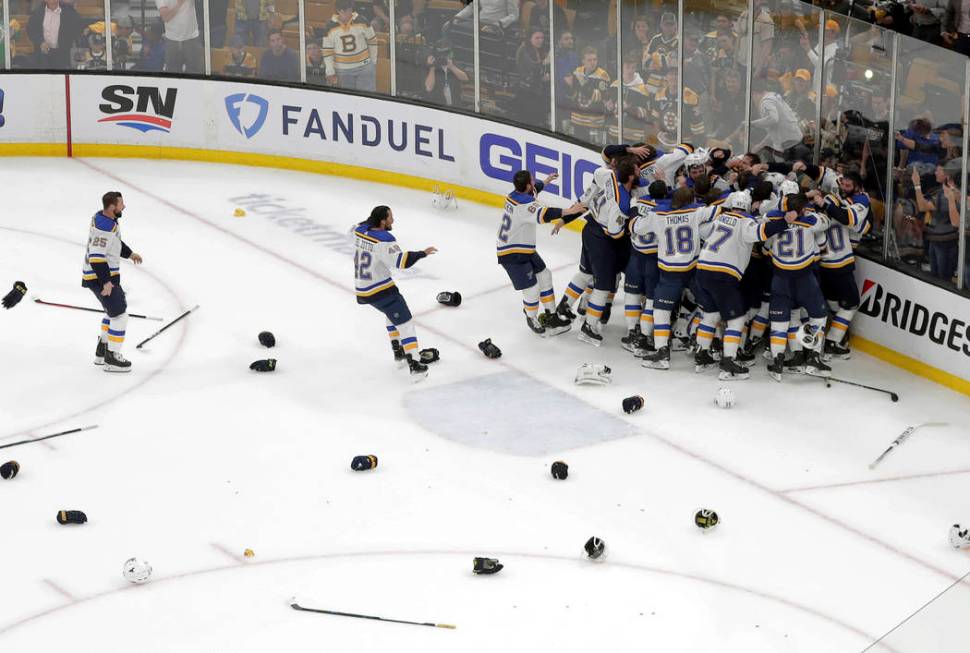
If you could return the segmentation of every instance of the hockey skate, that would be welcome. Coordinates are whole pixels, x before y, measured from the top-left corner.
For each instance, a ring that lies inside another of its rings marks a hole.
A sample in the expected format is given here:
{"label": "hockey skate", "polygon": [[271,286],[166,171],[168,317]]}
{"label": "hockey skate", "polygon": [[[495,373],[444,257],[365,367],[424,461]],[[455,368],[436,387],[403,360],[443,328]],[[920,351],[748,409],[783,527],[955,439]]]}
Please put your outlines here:
{"label": "hockey skate", "polygon": [[100,366],[105,364],[105,361],[104,361],[107,350],[107,343],[103,341],[99,338],[97,346],[94,360],[94,364]]}
{"label": "hockey skate", "polygon": [[745,380],[749,379],[749,369],[739,364],[732,358],[722,357],[719,366],[720,371],[718,377],[722,381]]}
{"label": "hockey skate", "polygon": [[620,341],[623,349],[635,354],[637,350],[637,345],[641,337],[640,332],[638,328],[633,328],[628,331],[627,335],[622,337]]}
{"label": "hockey skate", "polygon": [[827,362],[834,358],[845,360],[849,360],[851,357],[851,350],[845,345],[827,339],[824,344],[823,360]]}
{"label": "hockey skate", "polygon": [[739,351],[737,358],[740,361],[755,360],[755,353],[764,340],[763,337],[749,337]]}
{"label": "hockey skate", "polygon": [[584,321],[582,325],[580,333],[578,335],[579,340],[588,344],[598,347],[602,345],[603,337],[593,328],[589,322]]}
{"label": "hockey skate", "polygon": [[413,358],[408,354],[406,358],[408,364],[410,375],[413,382],[418,382],[426,378],[428,374],[428,369],[427,365]]}
{"label": "hockey skate", "polygon": [[571,322],[561,316],[557,313],[549,312],[540,313],[539,319],[539,323],[545,330],[546,336],[556,336],[568,332],[571,328]]}
{"label": "hockey skate", "polygon": [[407,358],[405,353],[398,340],[392,340],[391,344],[395,362],[398,368],[403,368],[406,364]]}
{"label": "hockey skate", "polygon": [[119,373],[130,372],[131,368],[131,363],[122,356],[120,352],[114,352],[110,350],[105,352],[104,363],[104,371]]}
{"label": "hockey skate", "polygon": [[787,360],[784,364],[784,372],[790,374],[805,374],[806,353],[804,349],[793,352],[793,353],[790,359]]}
{"label": "hockey skate", "polygon": [[831,367],[824,363],[818,351],[812,350],[807,353],[805,360],[805,369],[807,374],[824,377],[831,376]]}
{"label": "hockey skate", "polygon": [[571,322],[576,319],[576,315],[571,308],[567,297],[563,296],[557,306],[556,313],[562,318]]}
{"label": "hockey skate", "polygon": [[735,359],[738,363],[749,363],[753,364],[756,363],[756,356],[750,352],[746,352],[742,350],[738,350],[736,354]]}
{"label": "hockey skate", "polygon": [[523,311],[525,315],[527,326],[537,335],[541,337],[546,337],[546,329],[540,324],[539,319],[533,318]]}
{"label": "hockey skate", "polygon": [[654,369],[665,370],[670,369],[670,350],[669,346],[663,346],[656,350],[654,353],[644,356],[642,367]]}
{"label": "hockey skate", "polygon": [[777,382],[781,382],[785,369],[785,357],[783,352],[775,356],[773,362],[767,366],[767,369],[770,377]]}
{"label": "hockey skate", "polygon": [[716,362],[710,351],[706,349],[700,349],[694,354],[695,373],[702,373],[716,365]]}
{"label": "hockey skate", "polygon": [[636,347],[633,353],[636,358],[642,358],[656,351],[654,344],[654,339],[652,335],[645,335],[641,334],[636,344]]}

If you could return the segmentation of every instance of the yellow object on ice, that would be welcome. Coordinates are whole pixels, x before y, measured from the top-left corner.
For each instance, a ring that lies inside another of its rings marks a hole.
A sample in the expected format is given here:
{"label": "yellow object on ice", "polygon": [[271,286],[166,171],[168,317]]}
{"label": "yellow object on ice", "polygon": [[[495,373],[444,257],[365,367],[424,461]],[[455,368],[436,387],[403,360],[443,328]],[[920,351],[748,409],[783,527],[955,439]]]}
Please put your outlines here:
{"label": "yellow object on ice", "polygon": [[250,558],[254,557],[255,554],[253,550],[248,548],[244,550],[244,555],[246,558]]}
{"label": "yellow object on ice", "polygon": [[233,213],[234,217],[243,217],[246,215],[246,211],[244,209],[240,208],[236,208]]}

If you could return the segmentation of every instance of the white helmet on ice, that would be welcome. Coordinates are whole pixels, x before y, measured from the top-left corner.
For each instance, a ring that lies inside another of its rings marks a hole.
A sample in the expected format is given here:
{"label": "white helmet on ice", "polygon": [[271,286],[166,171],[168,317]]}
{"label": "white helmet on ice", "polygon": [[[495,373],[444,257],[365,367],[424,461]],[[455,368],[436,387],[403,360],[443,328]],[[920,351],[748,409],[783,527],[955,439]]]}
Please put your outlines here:
{"label": "white helmet on ice", "polygon": [[123,575],[130,583],[140,584],[148,581],[152,573],[152,568],[150,564],[145,561],[140,560],[136,558],[130,558],[124,563],[123,570]]}

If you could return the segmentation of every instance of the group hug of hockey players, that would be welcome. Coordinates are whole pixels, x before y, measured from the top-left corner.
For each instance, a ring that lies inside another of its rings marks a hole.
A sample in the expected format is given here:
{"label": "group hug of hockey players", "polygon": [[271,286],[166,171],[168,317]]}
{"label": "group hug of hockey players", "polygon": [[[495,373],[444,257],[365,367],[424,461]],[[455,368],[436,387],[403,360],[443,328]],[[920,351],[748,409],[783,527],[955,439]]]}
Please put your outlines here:
{"label": "group hug of hockey players", "polygon": [[[556,175],[539,182],[525,169],[513,175],[514,190],[507,196],[496,243],[498,261],[522,296],[527,326],[541,338],[564,334],[579,319],[578,339],[599,348],[621,285],[626,331],[619,343],[649,369],[668,370],[672,351],[692,352],[697,373],[718,366],[720,380],[745,380],[762,344],[770,377],[780,382],[785,372],[828,376],[831,357],[849,358],[845,335],[861,299],[854,276],[854,247],[870,228],[868,199],[857,172],[842,173],[803,162],[763,164],[753,153],[731,158],[730,151],[680,144],[667,153],[647,144],[606,146],[603,153],[604,166],[596,170],[580,201],[565,209],[547,207],[539,201],[540,192]],[[435,349],[419,350],[409,310],[391,278],[389,270],[406,268],[434,250],[403,252],[390,233],[392,219],[388,207],[377,207],[369,218],[355,228],[357,299],[384,312],[396,359],[422,378],[439,355]],[[584,217],[579,268],[557,304],[551,274],[536,249],[536,226],[550,223],[554,234],[566,223]]]}

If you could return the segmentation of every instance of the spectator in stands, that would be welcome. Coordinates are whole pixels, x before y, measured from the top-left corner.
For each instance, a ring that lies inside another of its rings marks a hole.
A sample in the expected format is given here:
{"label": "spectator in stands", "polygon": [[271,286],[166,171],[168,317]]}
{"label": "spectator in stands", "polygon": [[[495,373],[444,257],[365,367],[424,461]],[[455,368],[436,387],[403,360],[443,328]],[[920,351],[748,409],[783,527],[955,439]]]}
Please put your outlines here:
{"label": "spectator in stands", "polygon": [[[669,66],[666,70],[664,88],[655,95],[651,102],[651,120],[657,132],[657,137],[661,144],[672,147],[678,144],[677,131],[678,112],[680,108],[680,96],[678,84],[678,70]],[[682,132],[684,141],[696,143],[704,142],[705,125],[697,92],[685,85],[683,92],[682,120],[683,124]]]}
{"label": "spectator in stands", "polygon": [[194,0],[155,0],[161,18],[164,24],[165,54],[166,55],[165,68],[166,72],[199,74],[203,72],[203,48],[199,32]]}
{"label": "spectator in stands", "polygon": [[67,69],[71,67],[71,48],[83,29],[82,19],[71,4],[57,0],[46,0],[31,12],[27,26],[27,34],[34,47],[34,67],[42,69]]}
{"label": "spectator in stands", "polygon": [[[621,93],[622,105],[618,105],[616,100],[620,79],[614,81],[611,85],[606,104],[607,111],[618,119],[610,121],[609,134],[612,142],[625,143],[646,142],[646,131],[650,118],[649,105],[650,95],[637,69],[640,63],[640,56],[635,52],[629,52],[623,57],[621,76],[623,87]],[[619,136],[618,116],[621,109],[623,116],[623,138]]]}
{"label": "spectator in stands", "polygon": [[374,31],[378,33],[385,33],[389,32],[389,14],[385,0],[370,0],[359,12],[361,21],[368,23]]}
{"label": "spectator in stands", "polygon": [[479,24],[500,28],[504,30],[515,24],[519,18],[519,0],[476,0],[476,2],[469,4],[455,15],[454,20],[472,22],[474,6],[479,6]]}
{"label": "spectator in stands", "polygon": [[296,53],[286,46],[282,32],[276,28],[269,32],[268,38],[269,46],[267,50],[263,52],[259,67],[259,77],[264,79],[293,82],[300,81],[299,59]]}
{"label": "spectator in stands", "polygon": [[400,17],[396,37],[396,69],[398,93],[410,97],[420,97],[424,94],[423,83],[427,73],[426,61],[429,54],[424,36],[416,33],[413,17],[408,13]]}
{"label": "spectator in stands", "polygon": [[545,40],[545,33],[540,27],[532,30],[528,40],[520,46],[516,54],[516,63],[519,87],[516,102],[519,120],[530,125],[547,126],[548,106],[550,83],[550,73],[549,69],[550,55]]}
{"label": "spectator in stands", "polygon": [[740,70],[736,68],[729,68],[722,73],[723,83],[712,103],[713,116],[711,121],[712,129],[710,139],[726,142],[729,148],[736,151],[743,147],[742,137],[744,128],[746,96]]}
{"label": "spectator in stands", "polygon": [[311,41],[307,43],[306,64],[306,82],[310,84],[319,85],[326,85],[326,69],[320,45],[315,41]]}
{"label": "spectator in stands", "polygon": [[632,26],[632,34],[628,45],[624,43],[624,50],[629,51],[635,51],[640,57],[639,69],[641,76],[645,76],[650,53],[649,52],[649,45],[652,37],[650,31],[648,17],[640,15],[636,17]]}
{"label": "spectator in stands", "polygon": [[[775,26],[769,10],[768,0],[754,0],[754,50],[752,60],[752,78],[761,77],[770,61],[775,35]],[[749,41],[746,37],[748,32],[748,14],[746,10],[740,15],[735,24],[735,29],[739,36],[738,42],[737,55],[739,63],[746,65],[748,54],[747,48]]]}
{"label": "spectator in stands", "polygon": [[[532,31],[539,29],[544,32],[548,42],[550,33],[550,25],[549,12],[550,0],[535,0],[535,4],[532,9],[529,19],[529,30]],[[554,18],[555,22],[555,29],[557,33],[568,28],[568,25],[565,13],[561,7],[557,5],[553,5]]]}
{"label": "spectator in stands", "polygon": [[424,83],[425,96],[428,101],[445,106],[462,106],[462,84],[470,79],[463,70],[454,64],[450,49],[447,44],[442,42],[438,44],[433,54],[429,54],[426,61],[427,71]]}
{"label": "spectator in stands", "polygon": [[970,56],[970,0],[949,0],[942,23],[942,38],[947,45],[963,55]]}
{"label": "spectator in stands", "polygon": [[801,36],[800,44],[809,60],[814,67],[815,72],[813,76],[818,73],[820,64],[824,66],[825,75],[823,83],[828,84],[832,82],[833,66],[831,65],[837,54],[840,47],[840,38],[841,28],[838,22],[829,18],[825,23],[824,50],[821,49],[821,44],[811,45],[807,36]]}
{"label": "spectator in stands", "polygon": [[703,96],[707,93],[710,80],[710,72],[708,64],[704,55],[699,48],[701,40],[700,35],[693,31],[685,32],[683,50],[683,63],[682,72],[684,84]]}
{"label": "spectator in stands", "polygon": [[582,65],[576,68],[566,82],[571,88],[572,110],[570,116],[574,137],[589,142],[601,142],[605,137],[606,111],[605,102],[611,80],[609,74],[599,66],[597,50],[592,47],[586,47],[583,52]]}
{"label": "spectator in stands", "polygon": [[373,28],[359,20],[353,9],[353,0],[336,0],[336,14],[331,22],[324,30],[322,49],[329,83],[343,88],[370,91],[376,91],[376,64],[378,56],[378,49],[376,35]]}
{"label": "spectator in stands", "polygon": [[933,132],[930,122],[925,118],[916,118],[910,122],[907,129],[896,133],[896,146],[900,153],[899,163],[901,167],[914,166],[918,168],[920,174],[924,174],[932,170],[939,160],[941,146],[939,136]]}
{"label": "spectator in stands", "polygon": [[79,69],[101,71],[107,70],[107,60],[104,35],[93,32],[89,34],[87,39],[88,45],[83,54],[83,57],[78,67]]}
{"label": "spectator in stands", "polygon": [[266,43],[267,29],[271,14],[274,8],[272,0],[235,0],[235,33],[243,39],[245,45],[264,47]]}
{"label": "spectator in stands", "polygon": [[776,159],[789,160],[793,158],[786,151],[799,144],[803,137],[797,116],[779,94],[769,91],[765,80],[754,80],[751,87],[752,114],[757,107],[760,117],[751,121],[750,125],[751,129],[760,129],[765,131],[765,136],[761,143],[750,149],[755,152],[768,149]]}
{"label": "spectator in stands", "polygon": [[160,20],[151,22],[143,35],[142,46],[139,59],[134,70],[150,72],[160,72],[164,69],[165,55],[165,46],[163,36],[163,25]]}
{"label": "spectator in stands", "polygon": [[952,281],[958,263],[960,211],[958,205],[959,191],[953,179],[945,171],[943,165],[937,165],[935,169],[935,182],[940,185],[926,197],[923,192],[920,173],[914,168],[911,176],[914,189],[917,209],[925,214],[924,236],[928,243],[928,255],[930,263],[930,272],[933,276],[948,282]]}
{"label": "spectator in stands", "polygon": [[812,89],[812,74],[806,69],[798,69],[793,76],[791,83],[791,90],[784,95],[784,100],[792,109],[800,120],[813,121],[817,120],[816,94]]}
{"label": "spectator in stands", "polygon": [[677,52],[678,46],[678,28],[676,15],[671,12],[665,12],[662,16],[660,22],[661,32],[652,37],[648,45],[648,52],[652,54],[657,53],[665,56]]}
{"label": "spectator in stands", "polygon": [[721,36],[728,36],[732,43],[737,43],[738,36],[733,27],[733,23],[729,15],[725,13],[718,13],[715,17],[713,25],[713,30],[704,35],[704,39],[701,46],[710,61],[712,61],[717,57],[720,46],[719,40]]}
{"label": "spectator in stands", "polygon": [[[579,57],[575,48],[575,40],[572,32],[566,31],[560,33],[558,42],[554,51],[556,80],[555,91],[557,107],[567,109],[572,106],[573,88],[573,72],[579,65]],[[565,131],[564,127],[567,123],[565,116],[567,112],[563,111],[558,113],[561,117],[561,124],[553,127],[558,131]]]}
{"label": "spectator in stands", "polygon": [[223,74],[235,76],[252,77],[256,74],[257,63],[254,55],[246,50],[243,38],[240,34],[234,34],[230,40],[230,57],[223,70]]}

